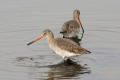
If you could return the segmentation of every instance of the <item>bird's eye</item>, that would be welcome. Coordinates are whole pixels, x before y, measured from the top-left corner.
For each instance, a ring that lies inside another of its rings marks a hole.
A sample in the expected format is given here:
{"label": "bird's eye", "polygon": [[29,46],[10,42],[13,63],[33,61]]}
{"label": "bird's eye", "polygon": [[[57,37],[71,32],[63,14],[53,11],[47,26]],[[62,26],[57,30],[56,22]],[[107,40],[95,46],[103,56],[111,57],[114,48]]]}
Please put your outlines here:
{"label": "bird's eye", "polygon": [[46,33],[43,33],[43,35],[46,35]]}

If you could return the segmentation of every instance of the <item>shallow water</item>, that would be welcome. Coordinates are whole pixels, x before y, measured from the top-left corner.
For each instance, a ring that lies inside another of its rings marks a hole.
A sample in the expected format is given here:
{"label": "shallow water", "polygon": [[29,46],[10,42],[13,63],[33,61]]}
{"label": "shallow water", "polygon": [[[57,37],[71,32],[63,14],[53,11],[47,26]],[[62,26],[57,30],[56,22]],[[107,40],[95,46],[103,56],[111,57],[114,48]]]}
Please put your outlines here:
{"label": "shallow water", "polygon": [[[119,6],[120,2],[116,0],[98,0],[100,1],[95,0],[89,1],[91,0],[83,0],[85,1],[75,0],[68,1],[62,0],[58,0],[60,1],[54,0],[50,1],[50,0],[14,0],[0,0],[0,80],[56,80],[110,80],[120,80],[120,76],[119,78],[120,72],[120,53],[120,14]],[[44,37],[42,40],[41,40],[30,46],[27,46],[26,43],[32,40],[37,37],[41,34],[43,30],[48,28],[52,30],[54,33],[56,38],[57,37],[63,37],[59,33],[61,27],[64,22],[68,20],[72,19],[72,13],[74,9],[78,8],[81,12],[81,16],[80,17],[83,24],[84,30],[85,28],[85,33],[81,42],[81,46],[91,51],[92,53],[88,55],[84,55],[77,57],[70,63],[63,63],[62,58],[49,49],[47,42]]]}

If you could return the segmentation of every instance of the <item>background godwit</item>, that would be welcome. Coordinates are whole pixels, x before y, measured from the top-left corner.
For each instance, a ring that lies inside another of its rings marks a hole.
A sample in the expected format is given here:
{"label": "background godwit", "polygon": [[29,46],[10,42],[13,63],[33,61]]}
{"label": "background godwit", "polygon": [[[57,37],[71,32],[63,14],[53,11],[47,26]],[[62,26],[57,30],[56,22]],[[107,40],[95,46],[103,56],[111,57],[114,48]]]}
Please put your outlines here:
{"label": "background godwit", "polygon": [[84,34],[84,28],[83,30],[82,24],[79,17],[80,13],[80,11],[78,10],[74,10],[73,15],[73,20],[70,20],[64,23],[60,32],[61,33],[63,34],[63,37],[76,37],[77,35],[80,31],[80,25]]}
{"label": "background godwit", "polygon": [[29,45],[37,41],[46,36],[48,41],[48,43],[51,49],[59,55],[63,57],[63,58],[67,57],[76,56],[81,54],[85,54],[90,53],[89,51],[83,48],[76,43],[71,40],[63,38],[54,38],[54,36],[51,30],[48,29],[44,30],[42,34],[40,35],[41,36],[31,42],[26,45]]}

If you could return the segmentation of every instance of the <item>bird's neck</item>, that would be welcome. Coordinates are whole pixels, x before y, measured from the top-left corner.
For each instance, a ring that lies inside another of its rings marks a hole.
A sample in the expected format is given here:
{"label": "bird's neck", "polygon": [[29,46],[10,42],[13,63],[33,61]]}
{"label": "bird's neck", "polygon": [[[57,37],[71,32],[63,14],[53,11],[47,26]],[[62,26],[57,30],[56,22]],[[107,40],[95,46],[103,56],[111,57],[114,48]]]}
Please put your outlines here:
{"label": "bird's neck", "polygon": [[54,41],[54,35],[51,35],[47,37],[48,43],[50,48],[53,48],[54,46],[53,47],[54,43],[55,39]]}
{"label": "bird's neck", "polygon": [[52,33],[50,36],[49,34],[47,38],[48,42],[48,43],[52,43],[54,40],[54,35]]}
{"label": "bird's neck", "polygon": [[74,15],[73,17],[73,20],[77,21],[79,23],[78,17],[77,19]]}

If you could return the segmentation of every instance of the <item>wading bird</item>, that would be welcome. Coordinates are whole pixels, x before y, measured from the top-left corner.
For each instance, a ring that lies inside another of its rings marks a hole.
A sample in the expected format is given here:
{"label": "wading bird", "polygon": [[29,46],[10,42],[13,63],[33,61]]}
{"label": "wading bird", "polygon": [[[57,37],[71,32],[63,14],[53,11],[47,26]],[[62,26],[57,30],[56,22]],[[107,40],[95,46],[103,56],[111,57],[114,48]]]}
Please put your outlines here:
{"label": "wading bird", "polygon": [[45,30],[44,30],[42,34],[36,39],[28,43],[27,45],[29,45],[39,40],[44,37],[47,37],[48,43],[50,48],[57,54],[61,56],[65,59],[67,57],[68,58],[72,56],[76,56],[82,54],[87,54],[91,52],[87,50],[78,45],[77,43],[69,39],[63,38],[54,38],[53,32],[51,30],[47,29]]}
{"label": "wading bird", "polygon": [[70,20],[64,23],[60,32],[60,33],[64,35],[62,36],[66,38],[73,37],[77,37],[77,35],[80,31],[80,26],[82,28],[83,34],[84,32],[84,28],[83,30],[82,24],[79,17],[80,13],[80,11],[78,10],[74,10],[73,15],[73,20]]}

